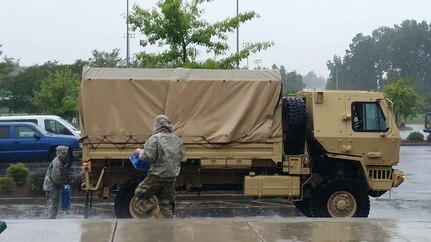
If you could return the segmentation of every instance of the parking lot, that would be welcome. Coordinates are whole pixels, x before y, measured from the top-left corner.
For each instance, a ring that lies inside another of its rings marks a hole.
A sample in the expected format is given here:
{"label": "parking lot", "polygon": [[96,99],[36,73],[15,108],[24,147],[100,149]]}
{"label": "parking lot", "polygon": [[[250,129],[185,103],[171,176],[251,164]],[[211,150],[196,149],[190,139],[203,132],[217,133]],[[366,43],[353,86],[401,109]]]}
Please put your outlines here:
{"label": "parking lot", "polygon": [[[399,187],[384,195],[378,199],[372,197],[371,202],[370,218],[395,219],[429,219],[431,214],[431,178],[428,173],[431,169],[431,146],[401,146],[400,161],[398,168],[405,172],[406,176],[406,181]],[[283,199],[263,199],[255,200],[242,197],[232,197],[226,196],[217,198],[195,197],[192,199],[183,196],[179,196],[177,203],[175,216],[179,218],[204,217],[253,217],[257,216],[274,217],[303,217],[296,210],[291,202]],[[4,219],[36,219],[45,217],[45,199],[43,197],[36,199],[26,199],[10,201],[4,200],[0,206],[0,213]],[[89,218],[114,218],[113,203],[95,199],[91,213]],[[72,209],[69,211],[61,211],[58,218],[83,218],[83,213],[84,203],[83,198],[75,198],[72,202]]]}

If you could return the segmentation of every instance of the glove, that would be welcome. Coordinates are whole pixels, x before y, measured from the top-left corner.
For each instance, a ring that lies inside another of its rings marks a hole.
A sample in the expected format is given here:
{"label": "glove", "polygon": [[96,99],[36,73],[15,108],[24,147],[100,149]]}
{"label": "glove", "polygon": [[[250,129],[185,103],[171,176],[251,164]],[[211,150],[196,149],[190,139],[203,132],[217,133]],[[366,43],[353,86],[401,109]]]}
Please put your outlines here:
{"label": "glove", "polygon": [[143,152],[143,149],[142,149],[138,148],[134,150],[134,154],[139,157],[142,150]]}

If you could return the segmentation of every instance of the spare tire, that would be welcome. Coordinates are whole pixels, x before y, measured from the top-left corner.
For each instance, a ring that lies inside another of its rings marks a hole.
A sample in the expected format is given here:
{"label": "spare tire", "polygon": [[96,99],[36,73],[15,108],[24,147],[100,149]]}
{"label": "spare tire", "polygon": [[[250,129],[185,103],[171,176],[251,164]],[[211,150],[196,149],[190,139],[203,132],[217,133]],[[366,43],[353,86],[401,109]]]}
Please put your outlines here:
{"label": "spare tire", "polygon": [[283,136],[284,150],[285,154],[292,155],[296,155],[303,154],[304,150],[305,139],[306,129],[306,109],[304,100],[301,98],[283,98],[282,117],[283,121]]}

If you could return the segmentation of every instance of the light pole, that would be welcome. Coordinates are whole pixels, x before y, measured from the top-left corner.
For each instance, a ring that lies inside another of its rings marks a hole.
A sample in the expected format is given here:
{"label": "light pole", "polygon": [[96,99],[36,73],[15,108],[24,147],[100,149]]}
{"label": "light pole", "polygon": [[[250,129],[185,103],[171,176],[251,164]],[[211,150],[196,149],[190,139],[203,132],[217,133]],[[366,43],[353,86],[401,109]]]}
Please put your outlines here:
{"label": "light pole", "polygon": [[126,25],[127,29],[126,34],[126,67],[129,68],[130,64],[130,44],[129,27],[129,18],[128,20],[129,14],[129,0],[127,0],[126,18]]}
{"label": "light pole", "polygon": [[[236,49],[237,54],[237,58],[239,58],[239,24],[238,22],[237,31],[237,44],[236,42],[237,51]],[[236,15],[238,19],[239,11],[239,0],[237,0],[236,3]],[[237,59],[236,68],[237,69],[239,69],[239,59]]]}
{"label": "light pole", "polygon": [[[242,43],[242,47],[245,48],[250,46],[250,43],[246,42],[247,43]],[[247,71],[249,68],[249,57],[247,54]]]}

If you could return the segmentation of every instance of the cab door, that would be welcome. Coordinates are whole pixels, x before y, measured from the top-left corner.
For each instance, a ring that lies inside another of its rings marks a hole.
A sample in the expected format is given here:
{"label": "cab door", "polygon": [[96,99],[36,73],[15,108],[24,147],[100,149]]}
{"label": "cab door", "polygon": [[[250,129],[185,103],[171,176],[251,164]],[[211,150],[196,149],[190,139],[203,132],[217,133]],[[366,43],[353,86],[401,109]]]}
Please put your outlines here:
{"label": "cab door", "polygon": [[[26,162],[31,161],[43,161],[47,155],[47,149],[45,146],[43,139],[39,137],[43,137],[35,130],[32,127],[23,125],[14,125],[12,132],[12,148],[14,155],[16,161]],[[40,138],[35,138],[35,133],[38,137]]]}
{"label": "cab door", "polygon": [[388,165],[392,159],[394,142],[396,142],[397,136],[391,129],[392,125],[389,112],[385,100],[376,98],[363,98],[350,97],[346,99],[346,110],[350,110],[350,121],[347,126],[347,146],[351,148],[349,154],[357,156],[362,156],[366,164],[381,165]]}
{"label": "cab door", "polygon": [[8,162],[13,161],[12,145],[12,141],[10,136],[10,126],[8,125],[1,125],[0,128],[0,162]]}

